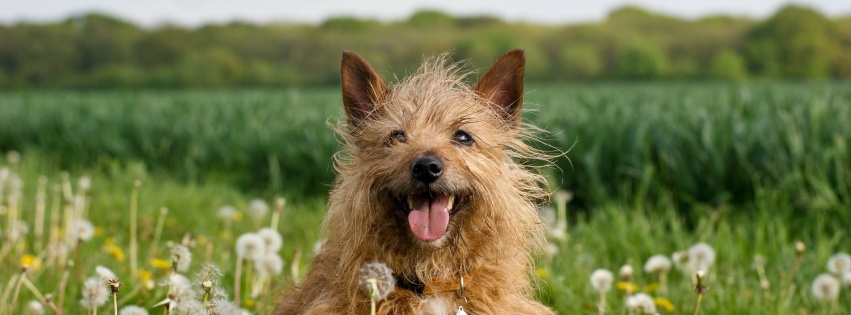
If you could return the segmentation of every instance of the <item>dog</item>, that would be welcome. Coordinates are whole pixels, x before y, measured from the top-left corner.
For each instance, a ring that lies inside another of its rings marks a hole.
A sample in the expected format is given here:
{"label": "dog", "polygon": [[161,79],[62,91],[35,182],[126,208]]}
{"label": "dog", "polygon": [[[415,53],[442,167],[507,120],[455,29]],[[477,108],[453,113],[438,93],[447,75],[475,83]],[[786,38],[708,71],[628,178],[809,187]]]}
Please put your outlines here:
{"label": "dog", "polygon": [[523,142],[534,137],[534,127],[524,125],[521,120],[525,59],[524,50],[512,50],[496,60],[473,86],[464,83],[469,74],[461,63],[450,63],[448,53],[425,60],[415,73],[395,85],[388,85],[365,60],[351,52],[343,52],[341,64],[342,96],[347,119],[336,127],[344,148],[333,158],[337,176],[322,227],[328,238],[317,254],[303,282],[284,292],[273,314],[368,314],[371,306],[370,296],[359,283],[359,271],[365,263],[381,262],[391,269],[395,289],[377,304],[377,314],[555,314],[552,310],[533,299],[533,255],[541,249],[544,240],[543,226],[536,212],[537,206],[550,196],[544,177],[534,171],[530,161],[546,161],[546,154]]}

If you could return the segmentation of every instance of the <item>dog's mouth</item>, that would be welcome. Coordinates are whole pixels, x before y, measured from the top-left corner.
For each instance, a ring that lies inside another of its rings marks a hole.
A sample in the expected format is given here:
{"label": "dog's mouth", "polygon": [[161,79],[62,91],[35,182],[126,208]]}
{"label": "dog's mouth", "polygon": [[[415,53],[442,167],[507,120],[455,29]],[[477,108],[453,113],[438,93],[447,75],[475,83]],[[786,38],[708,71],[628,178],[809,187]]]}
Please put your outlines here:
{"label": "dog's mouth", "polygon": [[407,195],[403,204],[407,213],[408,226],[413,235],[418,239],[427,242],[432,242],[441,239],[448,231],[450,219],[457,213],[462,200],[464,199],[455,194],[448,194],[431,192],[417,193]]}

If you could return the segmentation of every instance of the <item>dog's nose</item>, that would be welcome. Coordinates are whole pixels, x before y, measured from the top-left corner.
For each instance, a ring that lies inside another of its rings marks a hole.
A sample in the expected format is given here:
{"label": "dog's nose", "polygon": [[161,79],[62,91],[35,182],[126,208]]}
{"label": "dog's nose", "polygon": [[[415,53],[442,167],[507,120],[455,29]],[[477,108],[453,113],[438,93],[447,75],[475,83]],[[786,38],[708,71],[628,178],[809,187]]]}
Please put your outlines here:
{"label": "dog's nose", "polygon": [[439,178],[442,175],[443,167],[441,160],[433,156],[423,156],[414,161],[411,171],[412,176],[419,181],[428,184],[433,182]]}

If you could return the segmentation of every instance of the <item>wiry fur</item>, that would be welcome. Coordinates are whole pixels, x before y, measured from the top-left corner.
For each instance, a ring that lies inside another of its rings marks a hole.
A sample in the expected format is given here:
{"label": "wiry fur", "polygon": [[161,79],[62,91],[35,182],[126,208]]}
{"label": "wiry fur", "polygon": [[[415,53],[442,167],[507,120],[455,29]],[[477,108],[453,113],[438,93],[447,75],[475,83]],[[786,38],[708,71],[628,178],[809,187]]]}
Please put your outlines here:
{"label": "wiry fur", "polygon": [[[364,114],[361,121],[344,123],[337,130],[343,140],[343,150],[335,158],[335,168],[339,175],[330,196],[329,209],[322,227],[329,237],[315,258],[304,282],[284,294],[274,314],[367,314],[369,309],[368,295],[358,285],[358,270],[365,262],[378,261],[387,264],[398,277],[411,279],[454,278],[463,274],[473,278],[465,287],[466,308],[470,314],[552,314],[551,310],[533,299],[531,276],[533,262],[531,254],[540,249],[543,241],[542,227],[536,213],[537,203],[549,195],[544,179],[520,161],[540,160],[546,156],[524,143],[530,134],[490,100],[494,98],[465,84],[466,73],[462,73],[458,64],[448,64],[446,54],[426,61],[412,76],[384,90],[380,81],[371,86],[371,93],[378,96],[369,112]],[[448,231],[440,240],[430,244],[413,237],[396,199],[407,192],[423,189],[423,184],[411,179],[411,162],[424,154],[432,154],[443,159],[445,170],[440,179],[429,186],[431,190],[456,193],[464,196],[463,207],[452,217]],[[423,296],[398,288],[387,299],[380,302],[378,314],[452,314],[461,301],[450,291]],[[460,128],[467,131],[475,141],[471,147],[453,142],[453,133]],[[407,134],[404,142],[393,142],[389,135],[395,130],[402,130]]]}

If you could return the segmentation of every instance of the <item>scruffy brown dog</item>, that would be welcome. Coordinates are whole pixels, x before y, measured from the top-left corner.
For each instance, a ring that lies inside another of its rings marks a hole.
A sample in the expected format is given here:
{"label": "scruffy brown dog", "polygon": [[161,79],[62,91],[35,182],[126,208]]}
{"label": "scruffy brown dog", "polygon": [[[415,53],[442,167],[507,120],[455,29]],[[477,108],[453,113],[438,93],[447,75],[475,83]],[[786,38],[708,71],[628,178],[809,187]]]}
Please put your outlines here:
{"label": "scruffy brown dog", "polygon": [[515,49],[498,59],[473,87],[466,85],[459,64],[448,64],[446,54],[426,61],[415,74],[395,85],[387,86],[369,64],[353,53],[345,52],[342,58],[342,92],[347,121],[338,130],[344,140],[344,149],[335,159],[338,177],[330,197],[329,208],[323,227],[328,234],[328,239],[315,258],[304,282],[284,295],[274,314],[369,314],[370,301],[359,281],[359,269],[367,262],[383,262],[392,270],[396,288],[378,304],[378,314],[455,314],[461,306],[469,314],[553,314],[551,310],[533,299],[531,277],[533,266],[532,253],[541,247],[543,236],[535,206],[549,194],[543,177],[531,171],[524,162],[543,158],[542,154],[524,143],[530,134],[521,125],[520,113],[523,97],[524,51]]}

